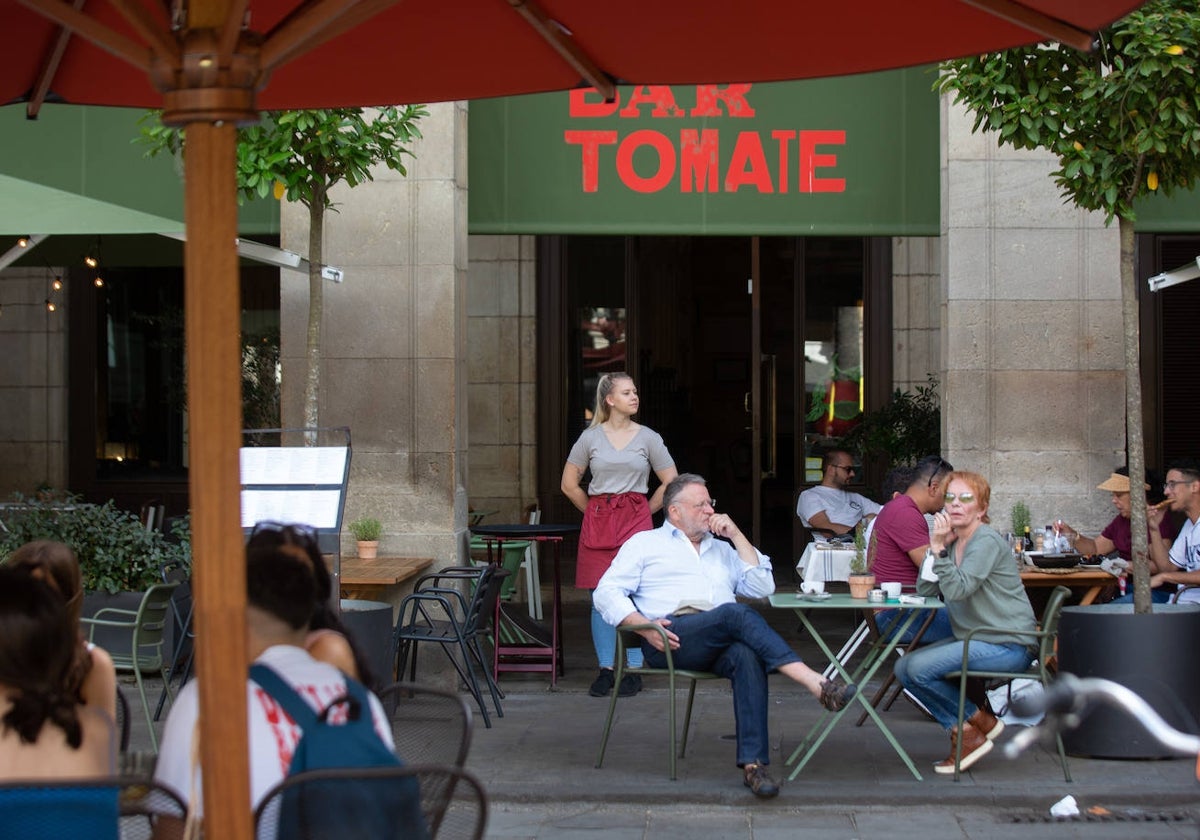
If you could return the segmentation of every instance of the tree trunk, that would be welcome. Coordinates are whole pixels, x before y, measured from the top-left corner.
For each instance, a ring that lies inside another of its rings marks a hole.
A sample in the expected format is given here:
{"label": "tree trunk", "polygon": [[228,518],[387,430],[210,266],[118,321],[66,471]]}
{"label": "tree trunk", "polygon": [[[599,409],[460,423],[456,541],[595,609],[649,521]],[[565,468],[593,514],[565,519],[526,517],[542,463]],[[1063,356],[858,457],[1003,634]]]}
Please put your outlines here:
{"label": "tree trunk", "polygon": [[[303,425],[310,430],[319,427],[319,400],[321,365],[321,328],[323,317],[323,280],[321,273],[323,262],[323,222],[326,204],[324,195],[314,196],[309,208],[310,222],[308,255],[309,263],[309,306],[306,341],[306,363],[303,410]],[[305,433],[305,444],[312,447],[317,443],[316,432]]]}
{"label": "tree trunk", "polygon": [[1139,313],[1137,279],[1134,266],[1134,222],[1122,217],[1119,221],[1120,247],[1120,279],[1122,291],[1122,302],[1126,388],[1127,463],[1130,477],[1130,489],[1134,602],[1134,614],[1144,614],[1152,612],[1151,592],[1149,583],[1148,540],[1146,508],[1142,397],[1141,389]]}

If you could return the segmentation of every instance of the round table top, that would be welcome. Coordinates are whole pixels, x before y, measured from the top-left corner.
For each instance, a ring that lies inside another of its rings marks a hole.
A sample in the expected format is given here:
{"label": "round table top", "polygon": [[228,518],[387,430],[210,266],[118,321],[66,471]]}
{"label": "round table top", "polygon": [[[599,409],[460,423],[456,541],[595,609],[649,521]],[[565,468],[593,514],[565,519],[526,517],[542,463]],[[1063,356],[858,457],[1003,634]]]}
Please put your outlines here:
{"label": "round table top", "polygon": [[511,524],[481,525],[471,526],[470,531],[477,536],[512,538],[559,537],[580,531],[580,524],[561,524],[547,523],[527,524]]}

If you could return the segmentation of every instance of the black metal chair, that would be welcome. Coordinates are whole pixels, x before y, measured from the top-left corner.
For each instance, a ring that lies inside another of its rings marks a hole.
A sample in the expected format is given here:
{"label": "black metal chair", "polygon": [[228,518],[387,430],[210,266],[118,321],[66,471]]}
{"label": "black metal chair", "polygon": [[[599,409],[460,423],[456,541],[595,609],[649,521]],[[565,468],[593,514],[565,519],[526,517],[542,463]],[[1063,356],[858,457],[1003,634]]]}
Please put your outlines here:
{"label": "black metal chair", "polygon": [[[350,768],[307,771],[290,776],[267,792],[255,811],[256,837],[265,840],[340,840],[369,836],[373,840],[480,840],[486,830],[488,806],[487,792],[475,776],[464,769],[447,765],[416,764],[385,768]],[[395,819],[389,830],[379,831],[379,820],[413,804],[404,801],[410,790],[404,780],[415,782],[422,825],[414,825],[412,817]],[[337,805],[345,791],[372,793],[368,806],[339,810]]]}
{"label": "black metal chair", "polygon": [[[501,701],[503,694],[496,684],[479,641],[490,634],[490,624],[506,571],[494,565],[449,567],[418,578],[413,593],[402,599],[393,638],[398,678],[403,678],[407,667],[409,682],[416,682],[417,648],[420,643],[437,643],[446,654],[479,706],[486,727],[490,728],[491,723],[475,671],[477,666],[484,676],[498,717],[503,717]],[[455,656],[456,649],[461,658]]]}
{"label": "black metal chair", "polygon": [[473,717],[471,709],[460,694],[409,682],[398,682],[384,688],[378,695],[381,702],[391,719],[396,754],[405,762],[416,764],[447,764],[464,767],[473,734]]}
{"label": "black metal chair", "polygon": [[159,721],[168,695],[168,687],[177,674],[180,678],[180,688],[190,678],[194,659],[194,635],[193,624],[194,602],[192,597],[190,579],[190,570],[178,564],[164,564],[161,569],[161,575],[164,583],[174,583],[179,585],[171,600],[171,610],[177,633],[174,649],[170,658],[169,665],[155,710],[154,720]]}
{"label": "black metal chair", "polygon": [[7,840],[61,840],[65,838],[84,840],[139,840],[152,837],[160,820],[166,818],[184,821],[187,807],[174,791],[145,777],[114,776],[107,778],[80,780],[43,780],[0,783],[0,833]]}

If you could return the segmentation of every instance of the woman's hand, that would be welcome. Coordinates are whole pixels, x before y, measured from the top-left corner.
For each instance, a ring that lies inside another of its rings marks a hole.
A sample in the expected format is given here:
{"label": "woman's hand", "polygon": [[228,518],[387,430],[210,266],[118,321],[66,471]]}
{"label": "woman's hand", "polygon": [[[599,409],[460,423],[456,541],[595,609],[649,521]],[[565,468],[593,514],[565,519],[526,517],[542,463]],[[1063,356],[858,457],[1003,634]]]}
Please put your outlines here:
{"label": "woman's hand", "polygon": [[930,547],[936,554],[940,554],[947,547],[956,540],[957,536],[952,528],[949,516],[944,510],[933,514],[934,524],[930,543]]}

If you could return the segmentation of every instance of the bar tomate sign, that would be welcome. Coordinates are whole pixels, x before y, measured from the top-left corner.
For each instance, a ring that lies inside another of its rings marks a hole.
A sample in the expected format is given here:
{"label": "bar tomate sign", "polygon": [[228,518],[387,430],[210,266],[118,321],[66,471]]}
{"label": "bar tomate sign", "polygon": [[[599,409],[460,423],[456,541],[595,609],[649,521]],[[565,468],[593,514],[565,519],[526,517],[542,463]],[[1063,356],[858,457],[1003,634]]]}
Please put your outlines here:
{"label": "bar tomate sign", "polygon": [[470,102],[469,216],[471,233],[543,233],[935,235],[939,227],[937,98],[930,89],[933,76],[921,69],[799,82],[622,86],[609,102],[592,89]]}
{"label": "bar tomate sign", "polygon": [[[632,88],[623,104],[620,97],[611,102],[602,101],[594,89],[569,91],[568,106],[572,123],[616,115],[622,120],[641,121],[644,112],[662,128],[636,128],[624,134],[618,129],[566,129],[563,134],[566,144],[579,146],[583,193],[595,193],[601,188],[601,172],[611,167],[620,186],[643,194],[674,188],[683,193],[751,190],[763,194],[794,190],[802,193],[845,192],[845,178],[818,175],[818,170],[837,170],[836,148],[846,144],[845,130],[809,130],[789,128],[723,131],[716,128],[672,128],[671,121],[685,118],[735,121],[755,118],[751,84],[695,86],[691,108],[682,107],[671,86],[644,86]],[[722,136],[733,145],[724,172],[721,167]],[[635,157],[645,149],[650,162],[642,172],[635,164]]]}

